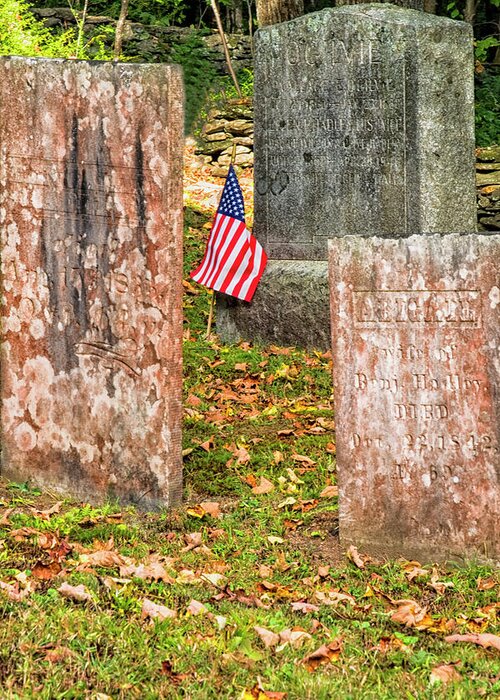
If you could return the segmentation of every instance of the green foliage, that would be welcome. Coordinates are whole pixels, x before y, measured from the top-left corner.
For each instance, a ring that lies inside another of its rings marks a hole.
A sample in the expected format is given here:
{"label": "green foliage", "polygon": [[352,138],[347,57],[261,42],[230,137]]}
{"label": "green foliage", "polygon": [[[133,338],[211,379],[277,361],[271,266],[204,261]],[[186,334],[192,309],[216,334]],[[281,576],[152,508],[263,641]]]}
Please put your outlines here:
{"label": "green foliage", "polygon": [[209,90],[217,78],[217,71],[213,63],[209,58],[207,49],[201,38],[201,32],[193,30],[174,46],[168,58],[171,62],[179,64],[183,67],[186,98],[186,132],[190,132],[196,117],[200,112],[205,101]]}
{"label": "green foliage", "polygon": [[482,147],[500,143],[500,74],[486,71],[476,77],[476,144]]}
{"label": "green foliage", "polygon": [[113,57],[111,53],[105,48],[102,36],[96,35],[89,42],[85,42],[83,35],[82,28],[68,30],[60,34],[54,34],[39,21],[35,19],[29,11],[29,4],[24,0],[3,0],[0,4],[0,55],[40,56],[52,58],[56,57],[67,58],[93,58],[103,60]]}

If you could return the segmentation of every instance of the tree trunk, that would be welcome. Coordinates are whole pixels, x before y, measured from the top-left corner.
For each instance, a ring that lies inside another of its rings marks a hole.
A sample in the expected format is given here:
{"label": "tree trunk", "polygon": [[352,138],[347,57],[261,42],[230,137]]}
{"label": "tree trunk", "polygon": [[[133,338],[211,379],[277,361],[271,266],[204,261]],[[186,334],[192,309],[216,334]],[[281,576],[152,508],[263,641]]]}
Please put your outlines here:
{"label": "tree trunk", "polygon": [[477,9],[477,4],[476,0],[466,0],[464,12],[464,20],[473,25],[474,21]]}
{"label": "tree trunk", "polygon": [[276,24],[287,21],[304,14],[304,0],[257,0],[256,4],[257,12],[257,19],[259,27],[261,27],[272,24]]}
{"label": "tree trunk", "polygon": [[437,6],[437,0],[424,0],[424,11],[428,13],[436,14]]}
{"label": "tree trunk", "polygon": [[122,45],[123,35],[127,13],[128,13],[129,0],[121,0],[121,6],[120,11],[119,18],[117,22],[115,34],[114,53],[114,60],[118,60],[122,51]]}

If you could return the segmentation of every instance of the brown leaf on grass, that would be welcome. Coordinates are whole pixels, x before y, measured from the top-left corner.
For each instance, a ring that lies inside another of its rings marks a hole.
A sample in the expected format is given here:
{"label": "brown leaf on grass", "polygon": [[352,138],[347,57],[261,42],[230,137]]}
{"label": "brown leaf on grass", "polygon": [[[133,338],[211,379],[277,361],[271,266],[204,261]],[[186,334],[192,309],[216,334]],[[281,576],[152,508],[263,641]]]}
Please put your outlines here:
{"label": "brown leaf on grass", "polygon": [[307,602],[301,601],[291,603],[292,610],[295,612],[301,612],[305,614],[311,613],[315,613],[320,611],[320,607],[316,605]]}
{"label": "brown leaf on grass", "polygon": [[260,577],[263,578],[268,578],[272,577],[274,573],[273,568],[263,564],[260,564],[258,572]]}
{"label": "brown leaf on grass", "polygon": [[80,556],[80,560],[83,564],[91,566],[98,566],[104,568],[111,568],[123,566],[126,562],[124,558],[116,552],[111,550],[101,549],[88,554],[83,554]]}
{"label": "brown leaf on grass", "polygon": [[32,568],[32,575],[36,578],[44,580],[49,580],[55,577],[61,572],[62,568],[61,564],[57,561],[53,561],[48,564],[38,561]]}
{"label": "brown leaf on grass", "polygon": [[146,598],[144,598],[142,602],[141,619],[158,619],[161,621],[167,619],[173,619],[177,617],[177,612],[159,604],[157,604]]}
{"label": "brown leaf on grass", "polygon": [[196,616],[207,613],[208,611],[207,607],[199,601],[192,599],[189,604],[186,611],[191,615]]}
{"label": "brown leaf on grass", "polygon": [[441,595],[445,593],[446,589],[454,587],[454,583],[449,581],[447,582],[439,581],[439,575],[436,569],[434,567],[430,581],[427,585]]}
{"label": "brown leaf on grass", "polygon": [[172,663],[168,660],[164,660],[162,663],[161,675],[166,676],[173,685],[177,685],[189,678],[189,674],[184,673],[180,673],[174,672]]}
{"label": "brown leaf on grass", "polygon": [[391,618],[392,622],[397,622],[416,629],[425,629],[432,626],[436,623],[427,613],[427,609],[421,606],[416,602],[412,600],[403,600],[394,602],[398,606],[397,610],[392,613]]}
{"label": "brown leaf on grass", "polygon": [[318,569],[318,576],[321,578],[327,578],[330,572],[330,567],[328,566],[319,566]]}
{"label": "brown leaf on grass", "polygon": [[257,684],[253,688],[249,689],[245,689],[240,697],[240,700],[284,700],[288,694],[285,692],[281,692],[271,691],[265,690],[261,684],[260,679]]}
{"label": "brown leaf on grass", "polygon": [[446,685],[452,682],[461,681],[462,677],[453,664],[440,664],[432,669],[430,676],[430,683],[433,684],[440,682],[444,685]]}
{"label": "brown leaf on grass", "polygon": [[354,545],[350,545],[347,551],[347,557],[359,568],[364,570],[365,564],[357,549]]}
{"label": "brown leaf on grass", "polygon": [[80,584],[76,586],[72,586],[66,582],[63,582],[57,590],[63,597],[79,602],[91,601],[92,599],[91,595],[83,584]]}
{"label": "brown leaf on grass", "polygon": [[212,435],[209,439],[199,445],[201,448],[207,452],[209,452],[213,449],[215,445],[214,440],[214,436]]}
{"label": "brown leaf on grass", "polygon": [[255,626],[253,628],[258,635],[261,640],[266,648],[272,648],[277,646],[280,642],[280,635],[273,632],[265,628],[259,626]]}
{"label": "brown leaf on grass", "polygon": [[175,579],[169,574],[161,562],[158,561],[155,557],[151,557],[148,563],[137,565],[133,563],[125,566],[120,566],[120,577],[125,578],[131,577],[138,578],[142,580],[162,581],[169,584],[175,583]]}
{"label": "brown leaf on grass", "polygon": [[317,464],[317,462],[313,460],[309,457],[301,454],[293,453],[290,457],[295,461],[309,466],[313,466]]}
{"label": "brown leaf on grass", "polygon": [[269,480],[262,476],[261,475],[259,483],[252,488],[252,492],[257,495],[267,494],[273,491],[275,487]]}
{"label": "brown leaf on grass", "polygon": [[300,648],[304,642],[312,638],[312,635],[299,627],[296,627],[283,630],[279,633],[280,645],[279,651],[289,643],[292,648],[296,649]]}
{"label": "brown leaf on grass", "polygon": [[9,519],[10,517],[16,509],[14,507],[10,508],[6,508],[0,520],[0,526],[6,526],[10,525]]}
{"label": "brown leaf on grass", "polygon": [[221,588],[225,579],[225,575],[218,573],[202,573],[200,579],[206,581],[212,585],[217,588]]}
{"label": "brown leaf on grass", "polygon": [[283,453],[280,451],[277,450],[273,452],[273,455],[274,463],[277,465],[281,463],[283,461],[284,457]]}
{"label": "brown leaf on grass", "polygon": [[30,591],[28,589],[22,590],[19,589],[19,584],[10,584],[0,581],[0,591],[3,591],[10,600],[14,602],[21,602],[28,595]]}
{"label": "brown leaf on grass", "polygon": [[323,605],[331,605],[336,607],[339,603],[344,602],[354,605],[357,604],[355,600],[351,595],[342,593],[338,591],[331,590],[326,592],[320,591],[316,591],[314,595],[315,600],[319,603]]}
{"label": "brown leaf on grass", "polygon": [[369,648],[369,651],[376,651],[384,654],[390,651],[395,650],[410,652],[412,651],[409,646],[405,645],[403,641],[395,637],[381,637],[378,644]]}
{"label": "brown leaf on grass", "polygon": [[487,633],[483,633],[481,634],[458,634],[445,637],[445,641],[449,643],[462,642],[466,642],[479,645],[485,648],[492,647],[500,651],[500,636]]}
{"label": "brown leaf on grass", "polygon": [[492,577],[487,578],[483,578],[479,577],[477,581],[477,590],[490,590],[500,585],[496,579]]}
{"label": "brown leaf on grass", "polygon": [[342,643],[341,639],[337,639],[327,645],[323,645],[310,654],[306,655],[301,661],[309,672],[313,672],[321,665],[335,661],[339,658],[342,648]]}
{"label": "brown leaf on grass", "polygon": [[222,514],[220,509],[220,505],[218,502],[204,501],[199,504],[204,509],[205,513],[214,518],[218,519],[222,518]]}
{"label": "brown leaf on grass", "polygon": [[413,581],[414,578],[421,576],[429,576],[429,571],[422,568],[420,562],[416,561],[409,561],[404,564],[403,569],[405,575],[409,581]]}
{"label": "brown leaf on grass", "polygon": [[75,652],[68,648],[64,646],[53,646],[55,647],[46,650],[44,660],[51,663],[55,663],[69,659],[75,657]]}
{"label": "brown leaf on grass", "polygon": [[63,504],[63,500],[55,503],[52,507],[46,510],[39,510],[35,508],[31,508],[32,513],[36,516],[44,520],[50,520],[50,516],[53,514],[56,514],[60,512],[61,505]]}
{"label": "brown leaf on grass", "polygon": [[320,494],[319,493],[320,498],[332,498],[337,497],[339,492],[338,490],[338,486],[334,485],[329,485],[324,488]]}
{"label": "brown leaf on grass", "polygon": [[198,547],[202,545],[202,532],[195,532],[193,533],[187,533],[183,536],[187,546],[182,549],[183,552],[187,552]]}

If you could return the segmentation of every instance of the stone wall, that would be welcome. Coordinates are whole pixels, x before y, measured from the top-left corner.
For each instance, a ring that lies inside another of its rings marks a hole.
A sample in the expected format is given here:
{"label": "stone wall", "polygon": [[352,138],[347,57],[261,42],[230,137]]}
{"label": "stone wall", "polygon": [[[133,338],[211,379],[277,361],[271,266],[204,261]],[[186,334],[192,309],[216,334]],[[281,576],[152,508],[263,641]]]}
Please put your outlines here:
{"label": "stone wall", "polygon": [[[139,56],[148,62],[169,62],[172,47],[186,40],[195,30],[188,28],[147,25],[126,21],[123,42],[123,53],[127,56]],[[242,34],[230,34],[227,38],[233,65],[236,71],[252,67],[252,51],[250,37]],[[211,61],[220,75],[228,75],[222,44],[217,30],[199,30],[197,34],[206,47],[206,58]],[[76,25],[72,11],[68,8],[33,8],[32,12],[36,18],[43,21],[47,27],[56,29],[67,29]],[[106,16],[87,16],[85,24],[85,32],[91,35],[101,26],[114,26],[116,21]]]}
{"label": "stone wall", "polygon": [[487,148],[477,149],[477,162],[476,167],[478,191],[478,221],[480,230],[500,231],[500,145]]}

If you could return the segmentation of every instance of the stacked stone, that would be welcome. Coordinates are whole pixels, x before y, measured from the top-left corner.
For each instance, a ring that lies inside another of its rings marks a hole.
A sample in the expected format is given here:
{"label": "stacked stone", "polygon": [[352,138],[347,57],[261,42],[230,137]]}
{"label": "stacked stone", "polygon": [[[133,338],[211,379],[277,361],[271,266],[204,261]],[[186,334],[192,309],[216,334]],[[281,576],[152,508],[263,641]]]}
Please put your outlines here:
{"label": "stacked stone", "polygon": [[198,148],[196,152],[205,156],[206,163],[214,166],[213,175],[223,177],[227,174],[227,168],[230,162],[234,145],[236,145],[235,163],[241,167],[251,167],[253,163],[253,117],[252,102],[251,98],[230,100],[223,106],[214,108],[209,112],[208,119],[202,129]]}
{"label": "stacked stone", "polygon": [[[193,33],[193,29],[180,27],[167,27],[152,25],[145,25],[126,21],[123,42],[123,49],[125,56],[140,56],[142,60],[150,62],[159,62],[171,60],[171,51],[174,46],[184,43]],[[236,71],[252,67],[251,37],[241,34],[231,34],[226,36],[233,66]],[[198,36],[205,46],[206,50],[206,58],[215,68],[219,75],[228,75],[227,66],[220,36],[215,29],[208,33],[199,31]],[[33,15],[47,26],[56,30],[65,29],[76,24],[75,17],[70,9],[62,7],[60,8],[32,8]],[[85,31],[91,37],[95,35],[103,36],[100,27],[104,25],[113,25],[117,22],[108,16],[87,16],[85,22]]]}
{"label": "stacked stone", "polygon": [[476,179],[478,190],[478,220],[480,230],[491,231],[496,231],[500,230],[500,146],[493,146],[493,147],[477,149]]}

